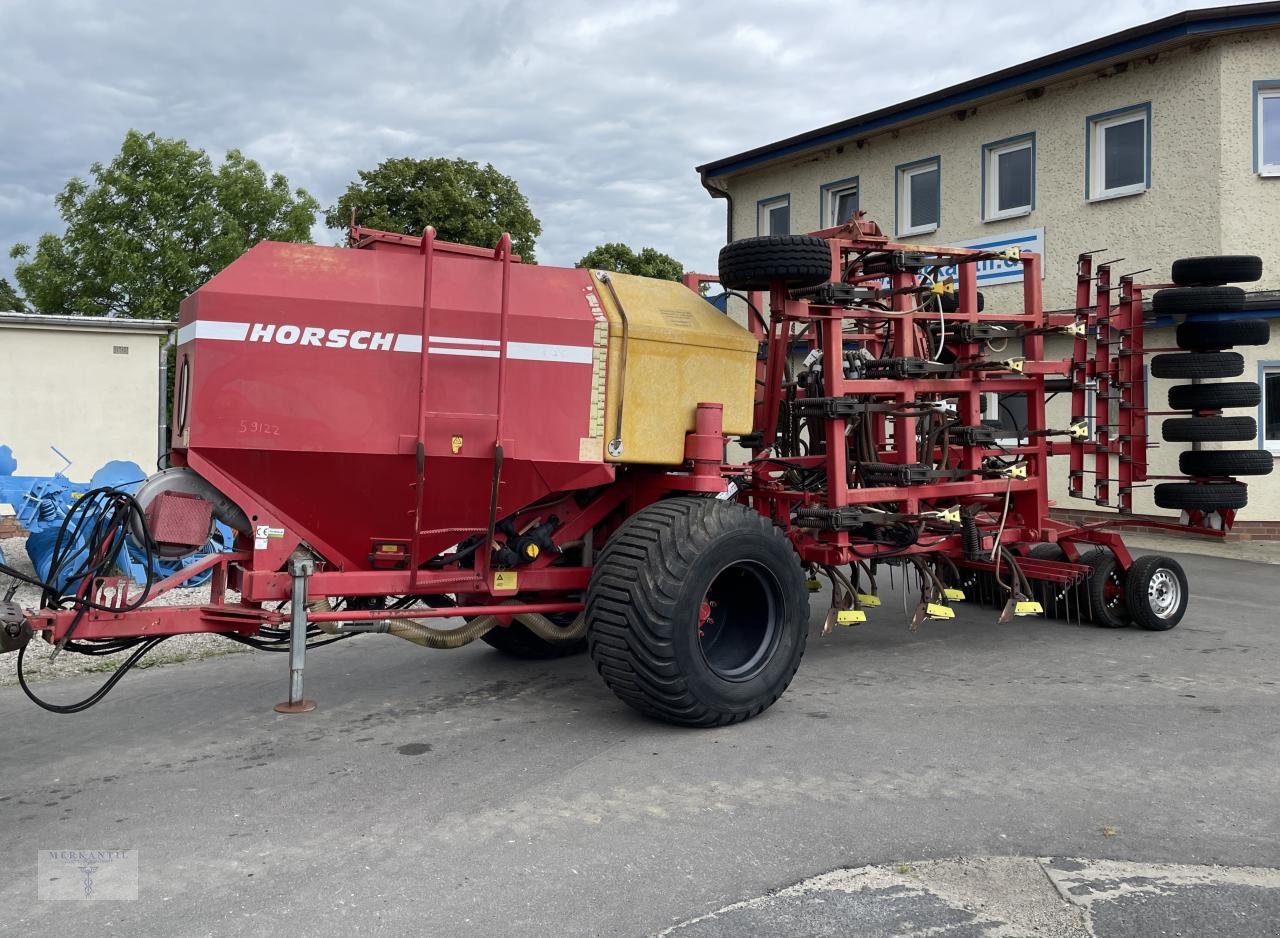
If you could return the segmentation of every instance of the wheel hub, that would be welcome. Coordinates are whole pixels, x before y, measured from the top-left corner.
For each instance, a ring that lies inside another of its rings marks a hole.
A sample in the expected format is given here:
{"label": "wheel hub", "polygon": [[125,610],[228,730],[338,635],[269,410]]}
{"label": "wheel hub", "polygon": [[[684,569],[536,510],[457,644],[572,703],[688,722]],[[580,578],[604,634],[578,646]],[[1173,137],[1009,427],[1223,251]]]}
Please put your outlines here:
{"label": "wheel hub", "polygon": [[1162,567],[1154,572],[1148,584],[1147,594],[1152,612],[1161,619],[1168,619],[1177,612],[1181,602],[1181,586],[1173,572]]}
{"label": "wheel hub", "polygon": [[747,680],[757,674],[769,661],[780,637],[783,606],[780,588],[774,575],[764,566],[749,560],[729,565],[715,576],[698,610],[697,637],[700,651],[709,668],[722,679],[733,681]]}

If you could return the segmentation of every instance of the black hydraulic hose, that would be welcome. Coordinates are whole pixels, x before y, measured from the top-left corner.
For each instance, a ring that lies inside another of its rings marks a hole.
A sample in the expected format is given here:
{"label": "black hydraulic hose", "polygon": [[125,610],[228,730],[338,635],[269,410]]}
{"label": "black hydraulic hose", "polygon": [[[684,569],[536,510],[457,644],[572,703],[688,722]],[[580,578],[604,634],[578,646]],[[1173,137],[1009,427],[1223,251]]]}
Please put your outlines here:
{"label": "black hydraulic hose", "polygon": [[70,714],[80,712],[93,706],[102,700],[138,661],[170,636],[163,636],[154,638],[141,640],[141,644],[93,694],[76,703],[63,705],[51,703],[38,696],[27,683],[24,672],[24,656],[28,646],[24,645],[19,649],[16,666],[18,682],[25,695],[35,704],[48,711],[61,714]]}

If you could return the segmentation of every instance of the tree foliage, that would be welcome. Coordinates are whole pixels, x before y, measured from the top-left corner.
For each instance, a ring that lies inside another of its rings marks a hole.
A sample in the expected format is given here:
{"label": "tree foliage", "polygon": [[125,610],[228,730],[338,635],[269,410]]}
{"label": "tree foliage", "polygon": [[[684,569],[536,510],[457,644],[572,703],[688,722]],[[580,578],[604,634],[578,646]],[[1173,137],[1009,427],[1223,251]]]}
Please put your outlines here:
{"label": "tree foliage", "polygon": [[0,312],[22,312],[26,310],[25,302],[21,296],[6,278],[0,278]]}
{"label": "tree foliage", "polygon": [[182,141],[129,130],[117,156],[107,165],[93,163],[88,181],[73,177],[55,200],[66,227],[64,235],[41,235],[33,255],[26,244],[15,245],[10,255],[21,260],[14,274],[31,304],[38,312],[176,319],[179,302],[257,242],[266,239],[307,243],[319,204],[304,189],[291,189],[286,178],[278,173],[267,176],[259,164],[233,149],[217,167],[205,152]]}
{"label": "tree foliage", "polygon": [[647,246],[637,253],[625,244],[610,242],[596,247],[581,258],[575,267],[614,271],[659,279],[680,280],[684,273],[683,265],[671,256]]}
{"label": "tree foliage", "polygon": [[357,223],[366,227],[419,236],[427,226],[433,226],[442,240],[484,247],[494,247],[504,231],[511,235],[514,250],[527,262],[534,262],[535,239],[543,230],[516,182],[493,167],[461,159],[434,158],[418,159],[405,157],[385,160],[372,170],[358,172],[358,180],[351,182],[336,204],[325,212],[326,225],[335,229],[347,229],[354,209]]}

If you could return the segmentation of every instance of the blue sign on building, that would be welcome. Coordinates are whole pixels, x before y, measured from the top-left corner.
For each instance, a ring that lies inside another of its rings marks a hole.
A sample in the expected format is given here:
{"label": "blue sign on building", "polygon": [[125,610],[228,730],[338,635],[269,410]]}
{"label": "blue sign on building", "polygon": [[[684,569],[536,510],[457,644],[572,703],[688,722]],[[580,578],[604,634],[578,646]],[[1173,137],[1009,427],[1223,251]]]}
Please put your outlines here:
{"label": "blue sign on building", "polygon": [[[1043,227],[1026,231],[996,234],[977,239],[953,243],[947,246],[978,249],[1003,250],[1014,246],[1022,250],[1036,252],[1044,256],[1045,232]],[[977,266],[977,279],[979,287],[1023,281],[1023,267],[1020,262],[992,259],[980,262]],[[952,266],[940,269],[940,278],[956,277],[956,268]],[[1042,263],[1042,279],[1044,275],[1044,264]]]}

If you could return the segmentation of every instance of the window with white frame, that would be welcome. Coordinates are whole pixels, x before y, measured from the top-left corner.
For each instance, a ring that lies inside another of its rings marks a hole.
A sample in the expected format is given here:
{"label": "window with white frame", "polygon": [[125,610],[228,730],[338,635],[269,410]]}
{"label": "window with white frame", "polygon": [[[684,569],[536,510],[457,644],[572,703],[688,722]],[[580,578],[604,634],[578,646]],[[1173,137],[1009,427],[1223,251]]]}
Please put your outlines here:
{"label": "window with white frame", "polygon": [[789,212],[789,195],[785,195],[758,201],[758,231],[760,235],[785,235],[790,233]]}
{"label": "window with white frame", "polygon": [[936,157],[898,167],[897,174],[898,236],[907,236],[932,232],[938,228],[940,221],[940,161]]}
{"label": "window with white frame", "polygon": [[1261,408],[1260,428],[1263,446],[1272,452],[1280,453],[1280,362],[1265,364],[1262,368],[1262,382],[1263,398]]}
{"label": "window with white frame", "polygon": [[1256,83],[1255,140],[1256,144],[1255,169],[1262,176],[1280,176],[1280,81],[1273,83]]}
{"label": "window with white frame", "polygon": [[1148,104],[1137,107],[1090,117],[1088,124],[1088,198],[1096,200],[1112,198],[1140,193],[1149,187],[1150,169],[1150,109]]}
{"label": "window with white frame", "polygon": [[857,177],[823,185],[822,190],[823,214],[822,227],[834,227],[842,225],[850,220],[859,207],[859,190]]}
{"label": "window with white frame", "polygon": [[985,220],[990,221],[1030,214],[1034,204],[1035,144],[1033,134],[984,146],[983,181],[985,203],[983,208]]}

